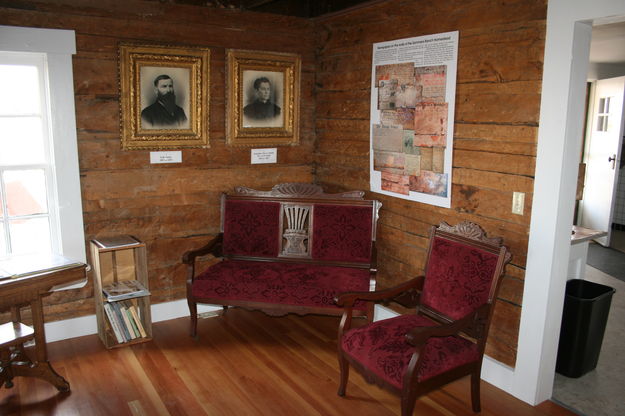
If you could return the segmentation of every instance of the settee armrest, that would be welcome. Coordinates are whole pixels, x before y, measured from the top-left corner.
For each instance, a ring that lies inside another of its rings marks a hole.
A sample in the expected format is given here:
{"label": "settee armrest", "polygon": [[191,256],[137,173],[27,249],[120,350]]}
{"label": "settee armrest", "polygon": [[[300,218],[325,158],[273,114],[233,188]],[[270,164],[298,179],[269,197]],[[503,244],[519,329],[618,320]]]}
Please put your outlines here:
{"label": "settee armrest", "polygon": [[182,258],[182,263],[187,265],[187,284],[190,288],[195,276],[195,262],[196,258],[210,254],[214,255],[216,257],[222,257],[222,251],[223,233],[220,233],[212,239],[205,245],[198,249],[187,251]]}
{"label": "settee armrest", "polygon": [[222,257],[222,251],[223,233],[220,233],[212,239],[205,245],[203,247],[185,252],[182,258],[182,262],[185,264],[192,265],[197,257],[205,256],[206,255],[211,254],[217,257]]}

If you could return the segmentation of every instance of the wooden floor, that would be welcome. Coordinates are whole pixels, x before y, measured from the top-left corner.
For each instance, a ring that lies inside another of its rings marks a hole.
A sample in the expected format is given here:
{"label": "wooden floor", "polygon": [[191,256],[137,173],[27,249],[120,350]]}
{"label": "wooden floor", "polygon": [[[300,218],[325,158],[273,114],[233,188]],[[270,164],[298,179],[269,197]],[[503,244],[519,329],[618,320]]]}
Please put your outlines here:
{"label": "wooden floor", "polygon": [[[338,318],[312,316],[271,318],[261,313],[230,309],[226,315],[201,319],[198,326],[199,340],[195,341],[187,335],[188,318],[184,318],[153,324],[154,341],[129,347],[106,350],[96,335],[77,338],[49,344],[49,356],[54,368],[71,383],[71,393],[61,394],[45,382],[34,379],[16,378],[12,389],[0,388],[0,415],[101,415],[105,416],[142,415],[239,415],[359,415],[400,415],[399,398],[365,382],[360,375],[352,371],[345,399],[336,395],[338,375],[335,352],[335,333],[338,326]],[[482,415],[505,416],[574,415],[549,401],[533,407],[484,382],[482,386]],[[418,400],[415,411],[416,415],[473,415],[470,409],[468,379],[463,379]]]}

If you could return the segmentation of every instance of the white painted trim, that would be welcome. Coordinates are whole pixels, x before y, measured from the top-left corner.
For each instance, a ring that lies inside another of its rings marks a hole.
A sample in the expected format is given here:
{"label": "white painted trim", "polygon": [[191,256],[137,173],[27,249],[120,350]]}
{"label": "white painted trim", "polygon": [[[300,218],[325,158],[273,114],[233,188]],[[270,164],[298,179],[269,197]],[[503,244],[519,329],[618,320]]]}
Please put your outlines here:
{"label": "white painted trim", "polygon": [[[57,223],[53,228],[58,230],[58,241],[52,246],[60,248],[58,254],[86,263],[86,254],[78,157],[72,64],[72,55],[76,53],[75,34],[73,30],[43,29],[8,26],[0,26],[0,51],[6,51],[45,54],[48,78],[48,89],[50,114],[48,114],[53,144],[52,155],[53,159],[52,163],[54,180],[52,185],[57,215]],[[81,287],[83,285],[74,285],[68,288]]]}
{"label": "white painted trim", "polygon": [[72,30],[48,29],[31,28],[0,25],[0,50],[6,51],[47,53],[58,54],[67,54],[71,55],[76,53],[75,38],[75,32]]}
{"label": "white painted trim", "polygon": [[[46,342],[53,342],[97,333],[97,328],[96,315],[92,315],[47,323],[45,325]],[[189,316],[189,311],[186,299],[171,301],[151,305],[152,323]],[[210,312],[222,309],[222,306],[198,304],[198,313]]]}
{"label": "white painted trim", "polygon": [[[47,342],[53,342],[97,333],[97,328],[96,315],[92,315],[47,323],[45,325],[46,338]],[[186,299],[181,299],[173,301],[155,304],[151,305],[152,323],[190,316]],[[397,313],[389,309],[382,306],[376,305],[375,316],[375,320],[386,319],[397,315]],[[215,311],[223,309],[220,305],[214,305],[198,304],[198,313],[203,313]]]}
{"label": "white painted trim", "polygon": [[374,315],[374,321],[377,321],[391,318],[399,315],[398,314],[398,313],[382,305],[375,304]]}

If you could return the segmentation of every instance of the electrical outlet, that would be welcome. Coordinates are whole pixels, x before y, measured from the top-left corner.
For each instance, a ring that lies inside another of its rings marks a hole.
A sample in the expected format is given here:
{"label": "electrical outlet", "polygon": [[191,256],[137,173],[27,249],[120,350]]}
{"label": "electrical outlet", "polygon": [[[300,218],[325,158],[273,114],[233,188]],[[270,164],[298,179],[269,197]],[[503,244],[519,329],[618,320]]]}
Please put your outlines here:
{"label": "electrical outlet", "polygon": [[515,214],[519,215],[523,215],[524,207],[524,200],[525,194],[521,192],[513,192],[512,209],[512,213]]}

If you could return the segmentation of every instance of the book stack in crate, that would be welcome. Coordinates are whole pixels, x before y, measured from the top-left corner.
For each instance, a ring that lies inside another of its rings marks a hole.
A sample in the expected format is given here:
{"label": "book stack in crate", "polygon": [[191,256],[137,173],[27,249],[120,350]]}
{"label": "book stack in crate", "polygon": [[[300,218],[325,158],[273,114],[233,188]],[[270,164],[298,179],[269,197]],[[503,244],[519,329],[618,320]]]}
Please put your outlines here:
{"label": "book stack in crate", "polygon": [[152,335],[150,305],[150,294],[148,287],[146,252],[145,244],[131,236],[114,236],[91,241],[91,251],[95,274],[94,278],[95,288],[94,293],[98,326],[98,332],[106,348],[113,348],[150,340]]}

